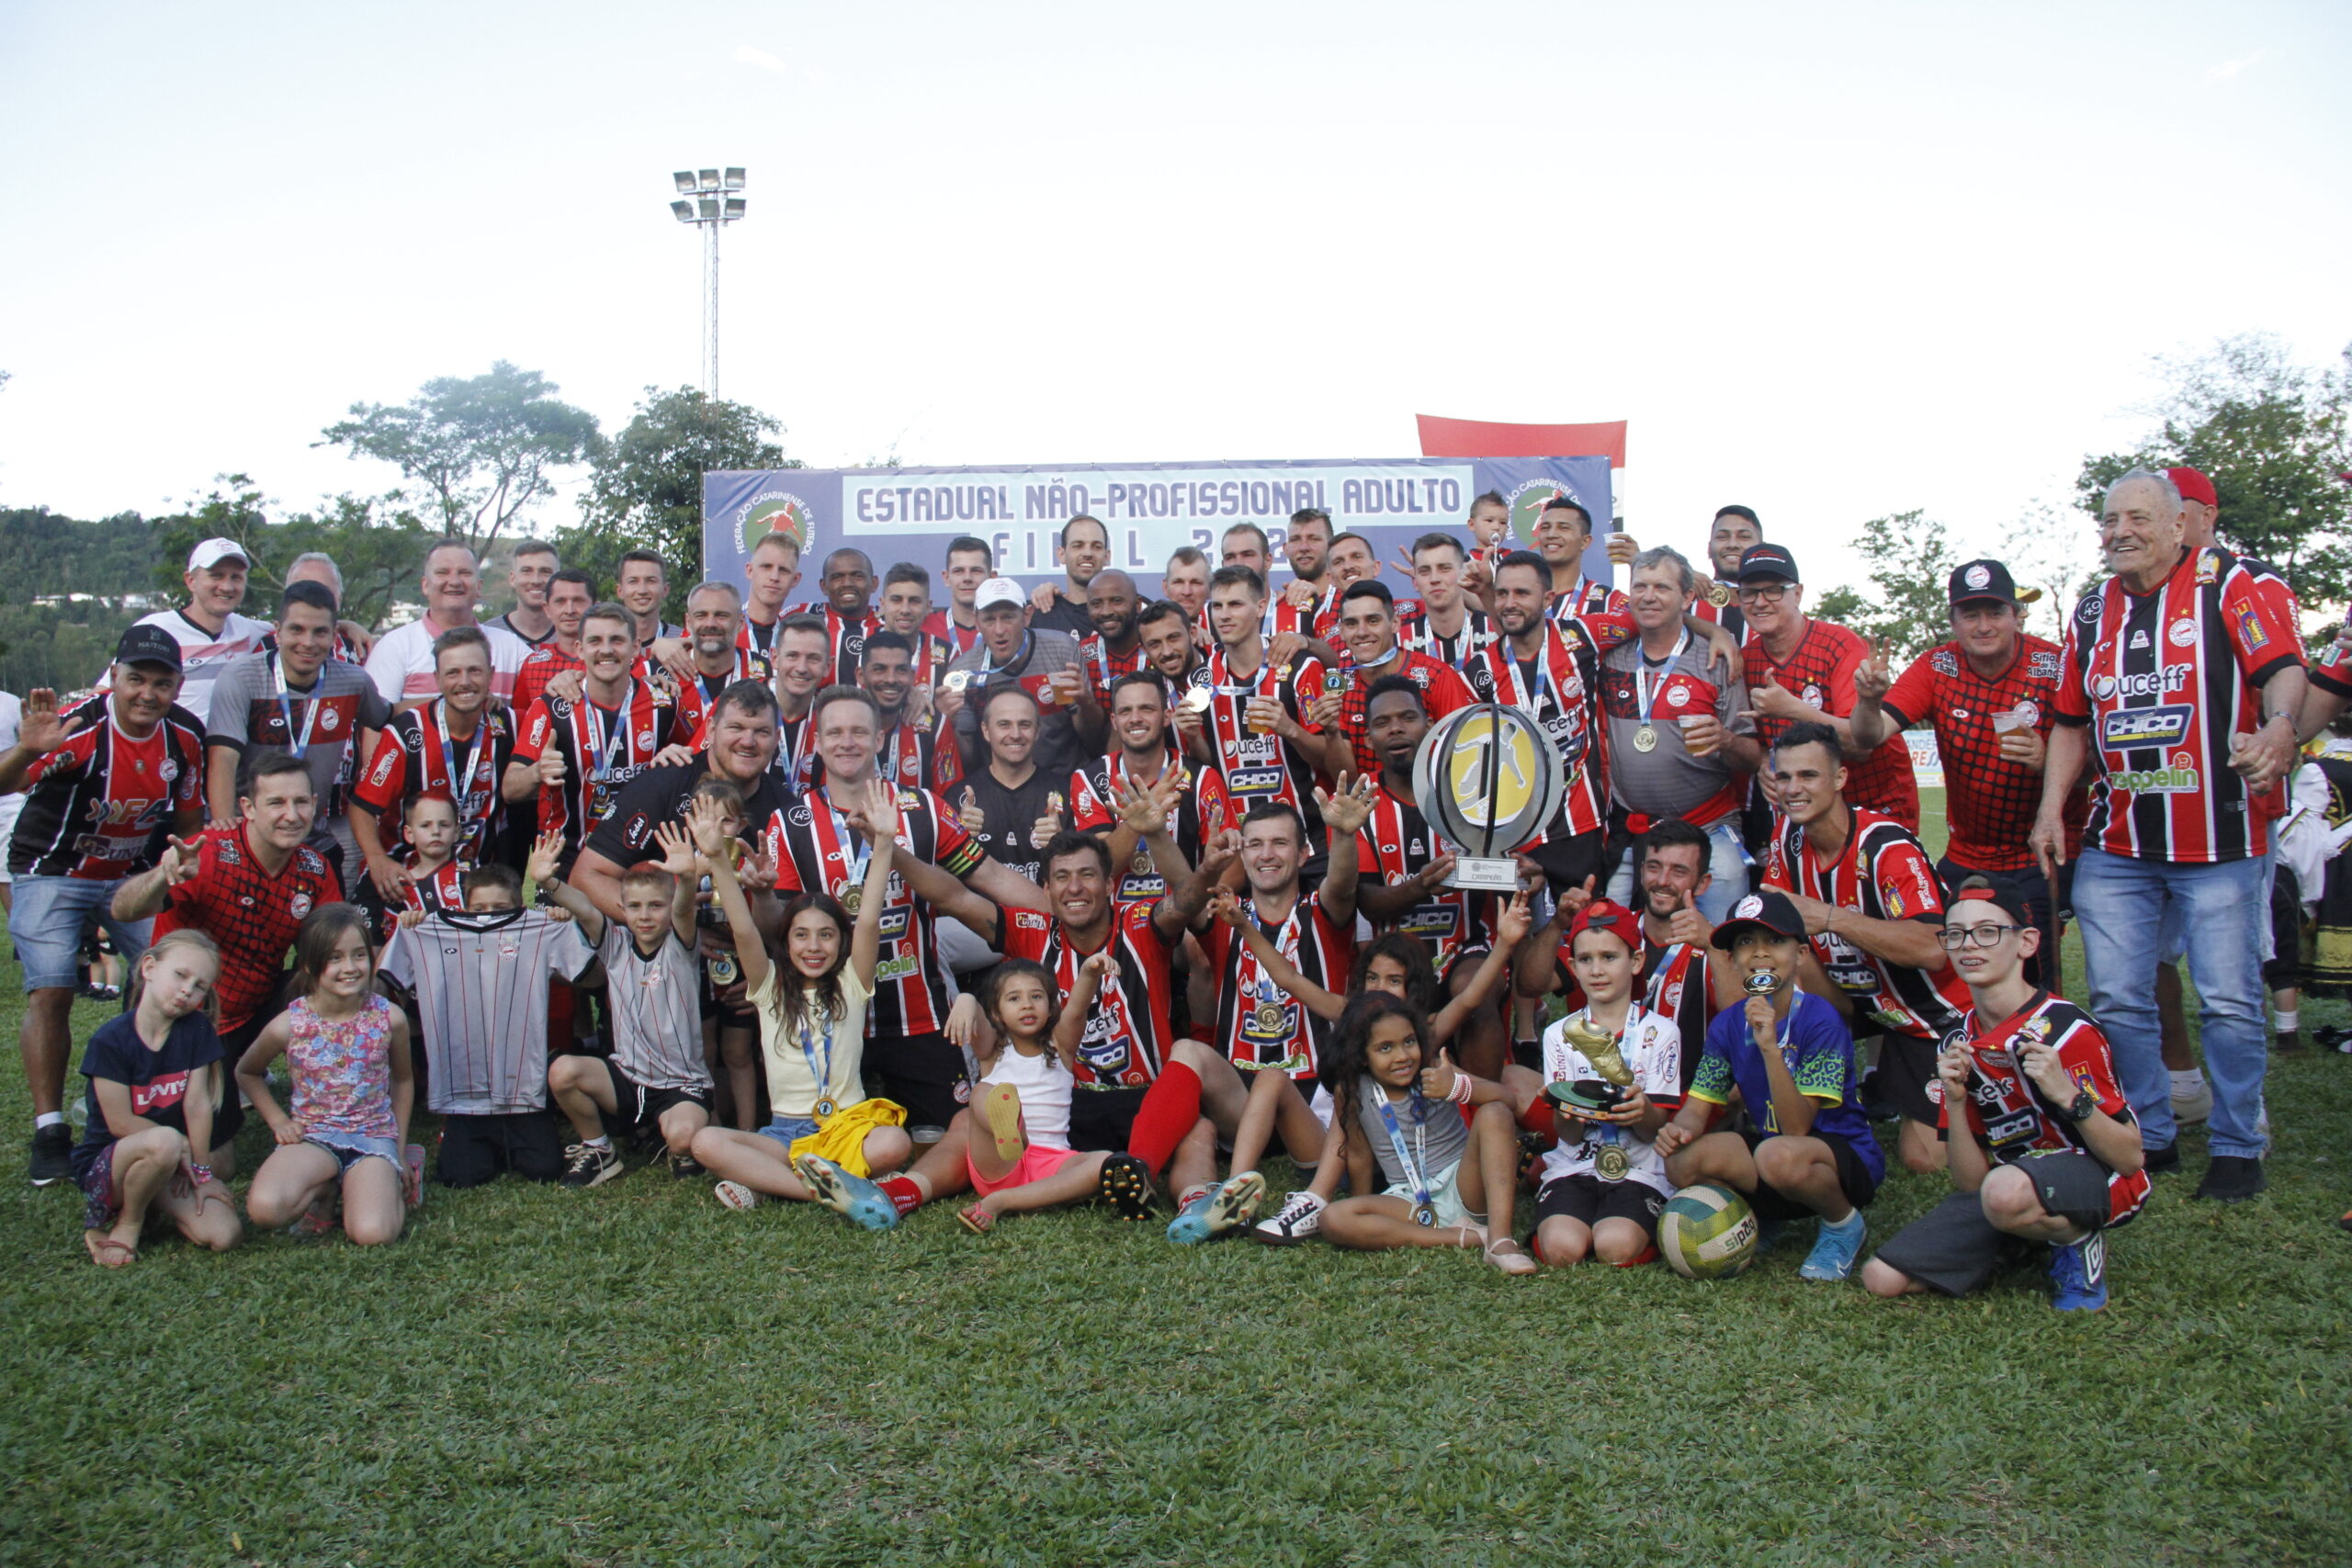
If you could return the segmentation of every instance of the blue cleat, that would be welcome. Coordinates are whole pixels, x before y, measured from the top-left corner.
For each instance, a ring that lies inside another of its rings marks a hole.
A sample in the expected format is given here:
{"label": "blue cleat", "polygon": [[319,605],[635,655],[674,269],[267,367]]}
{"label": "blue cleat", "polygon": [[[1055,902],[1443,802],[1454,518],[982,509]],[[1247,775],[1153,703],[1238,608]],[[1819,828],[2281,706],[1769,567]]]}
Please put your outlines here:
{"label": "blue cleat", "polygon": [[896,1206],[876,1183],[847,1171],[829,1160],[810,1154],[791,1160],[793,1171],[809,1190],[814,1201],[834,1210],[854,1224],[872,1231],[890,1230],[898,1225],[900,1216]]}
{"label": "blue cleat", "polygon": [[2109,1303],[2104,1266],[2106,1248],[2104,1232],[2094,1232],[2076,1243],[2052,1245],[2049,1272],[2052,1281],[2052,1306],[2061,1312],[2097,1312]]}
{"label": "blue cleat", "polygon": [[1848,1279],[1854,1268],[1866,1235],[1866,1223],[1859,1208],[1850,1213],[1847,1221],[1834,1224],[1825,1220],[1820,1223],[1815,1245],[1800,1269],[1800,1277],[1810,1280],[1837,1281]]}
{"label": "blue cleat", "polygon": [[1196,1245],[1247,1224],[1261,1209],[1265,1193],[1264,1180],[1256,1171],[1244,1171],[1225,1181],[1211,1184],[1186,1204],[1169,1226],[1167,1234],[1171,1243]]}

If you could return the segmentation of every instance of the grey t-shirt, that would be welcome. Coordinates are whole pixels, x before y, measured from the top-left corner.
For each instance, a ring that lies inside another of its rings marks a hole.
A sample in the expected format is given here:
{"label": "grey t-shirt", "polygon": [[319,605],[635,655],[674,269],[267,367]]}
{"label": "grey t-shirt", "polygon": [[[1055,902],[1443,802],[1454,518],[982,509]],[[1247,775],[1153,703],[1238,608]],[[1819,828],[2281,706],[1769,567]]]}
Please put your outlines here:
{"label": "grey t-shirt", "polygon": [[[1356,1087],[1360,1128],[1374,1152],[1384,1182],[1392,1187],[1408,1182],[1408,1175],[1396,1147],[1399,1140],[1423,1181],[1435,1188],[1437,1178],[1460,1161],[1468,1145],[1468,1127],[1458,1106],[1448,1100],[1425,1097],[1391,1101],[1378,1084],[1366,1077]],[[1395,1116],[1397,1136],[1392,1139],[1383,1107]],[[1415,1119],[1416,1105],[1424,1114],[1418,1123]]]}
{"label": "grey t-shirt", "polygon": [[[1706,756],[1693,755],[1682,742],[1681,716],[1712,713],[1728,734],[1753,735],[1753,722],[1738,716],[1747,705],[1744,684],[1720,685],[1708,662],[1708,645],[1691,636],[1674,657],[1655,667],[1645,660],[1638,638],[1611,649],[1602,659],[1602,705],[1609,729],[1610,784],[1613,801],[1626,810],[1657,818],[1679,816],[1702,828],[1739,807],[1738,776],[1721,747]],[[1656,745],[1645,752],[1635,744],[1645,696]]]}
{"label": "grey t-shirt", "polygon": [[1041,703],[1039,734],[1031,759],[1041,773],[1063,779],[1079,765],[1085,753],[1075,729],[1071,708],[1053,705],[1046,693],[1046,678],[1060,670],[1080,667],[1080,645],[1074,637],[1056,630],[1031,628],[1031,644],[1001,671],[991,671],[984,682],[979,672],[993,663],[985,644],[979,642],[950,660],[945,671],[973,672],[964,694],[964,705],[955,718],[955,731],[967,763],[977,753],[985,766],[986,751],[979,742],[979,714],[987,691],[1000,682],[1015,679]]}
{"label": "grey t-shirt", "polygon": [[362,667],[330,658],[309,691],[289,690],[280,701],[276,653],[256,653],[239,657],[225,667],[214,685],[208,720],[207,746],[227,748],[241,755],[254,747],[273,747],[296,752],[307,765],[318,801],[316,841],[345,841],[345,796],[358,765],[359,734],[389,725],[391,710]]}

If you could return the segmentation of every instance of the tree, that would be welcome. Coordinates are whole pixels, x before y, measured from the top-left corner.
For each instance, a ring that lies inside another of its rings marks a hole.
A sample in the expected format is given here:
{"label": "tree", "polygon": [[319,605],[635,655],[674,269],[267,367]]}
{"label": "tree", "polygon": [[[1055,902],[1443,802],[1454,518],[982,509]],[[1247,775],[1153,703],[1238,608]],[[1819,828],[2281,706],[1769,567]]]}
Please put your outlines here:
{"label": "tree", "polygon": [[2131,453],[2086,456],[2075,487],[2080,505],[2097,518],[2107,484],[2131,467],[2198,468],[2213,482],[2219,503],[2218,536],[2224,547],[2271,564],[2305,604],[2341,602],[2352,566],[2352,347],[2332,371],[2294,366],[2282,342],[2258,333],[2219,340],[2211,353],[2193,358],[2155,361],[2172,385],[2153,411],[2159,426]]}
{"label": "tree", "polygon": [[1855,546],[1865,562],[1872,594],[1844,587],[1829,589],[1812,608],[1812,613],[1884,644],[1889,660],[1897,669],[1948,634],[1950,621],[1949,574],[1961,559],[1949,545],[1944,525],[1916,510],[1871,520],[1863,525]]}
{"label": "tree", "polygon": [[427,491],[445,536],[465,539],[481,556],[523,511],[556,491],[555,472],[596,458],[604,445],[595,417],[554,397],[558,389],[543,376],[500,360],[483,377],[435,378],[405,405],[354,404],[350,419],[324,428],[320,445],[345,446],[353,457],[368,456],[389,463]]}
{"label": "tree", "polygon": [[692,387],[663,393],[650,386],[629,423],[602,446],[582,506],[581,525],[559,537],[564,564],[584,570],[608,589],[620,555],[632,548],[653,548],[669,563],[672,593],[664,613],[669,619],[682,620],[684,594],[702,575],[702,477],[707,471],[766,469],[800,467],[766,437],[783,430],[777,420],[746,404],[713,400]]}
{"label": "tree", "polygon": [[189,551],[198,540],[216,536],[234,539],[245,549],[250,566],[247,613],[267,620],[288,568],[298,556],[315,551],[332,557],[345,579],[341,615],[371,628],[381,621],[401,591],[414,589],[425,553],[437,535],[403,504],[400,491],[374,499],[344,494],[323,502],[320,511],[291,513],[275,524],[266,516],[265,496],[249,475],[218,475],[215,489],[184,513],[154,520],[157,557],[153,580],[176,601],[184,594],[184,568]]}

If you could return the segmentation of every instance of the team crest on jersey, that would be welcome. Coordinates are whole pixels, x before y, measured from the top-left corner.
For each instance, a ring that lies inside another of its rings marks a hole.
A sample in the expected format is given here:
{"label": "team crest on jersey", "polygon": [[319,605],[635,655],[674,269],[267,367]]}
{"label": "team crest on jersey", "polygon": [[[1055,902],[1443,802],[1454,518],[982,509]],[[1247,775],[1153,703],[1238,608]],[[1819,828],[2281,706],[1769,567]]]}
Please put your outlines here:
{"label": "team crest on jersey", "polygon": [[1690,700],[1690,689],[1685,684],[1678,682],[1667,688],[1666,696],[1670,705],[1680,705]]}
{"label": "team crest on jersey", "polygon": [[2038,726],[2041,716],[2038,705],[2030,700],[2019,703],[2013,711],[2029,727]]}
{"label": "team crest on jersey", "polygon": [[2196,575],[2196,581],[2201,585],[2211,585],[2218,581],[2221,570],[2221,559],[2219,552],[2210,547],[2200,552]]}
{"label": "team crest on jersey", "polygon": [[1958,672],[1958,660],[1950,649],[1938,649],[1931,654],[1931,667],[1939,675],[1956,676]]}
{"label": "team crest on jersey", "polygon": [[2197,625],[2192,621],[2186,618],[2173,622],[2167,631],[2167,639],[2176,647],[2186,648],[2191,645],[2197,638]]}
{"label": "team crest on jersey", "polygon": [[2231,605],[2232,613],[2236,621],[2240,634],[2248,652],[2256,652],[2267,647],[2269,639],[2252,606],[2244,600]]}
{"label": "team crest on jersey", "polygon": [[1661,998],[1664,1011],[1672,1012],[1679,1010],[1684,988],[1684,981],[1678,979],[1667,987]]}
{"label": "team crest on jersey", "polygon": [[2061,673],[2061,657],[2058,652],[2050,650],[2034,650],[2028,655],[2027,672],[2029,678],[2055,680]]}
{"label": "team crest on jersey", "polygon": [[288,912],[290,918],[299,920],[304,919],[313,908],[313,901],[308,893],[298,893],[289,900]]}
{"label": "team crest on jersey", "polygon": [[638,746],[643,750],[650,750],[654,744],[654,733],[650,728],[639,732],[637,739]]}
{"label": "team crest on jersey", "polygon": [[158,773],[164,783],[168,785],[175,781],[180,772],[178,763],[167,756],[159,765]]}
{"label": "team crest on jersey", "polygon": [[322,704],[317,722],[322,730],[331,732],[339,728],[340,718],[337,709],[331,704]]}
{"label": "team crest on jersey", "polygon": [[1888,889],[1885,897],[1885,906],[1889,918],[1900,919],[1907,918],[1910,910],[1899,889]]}

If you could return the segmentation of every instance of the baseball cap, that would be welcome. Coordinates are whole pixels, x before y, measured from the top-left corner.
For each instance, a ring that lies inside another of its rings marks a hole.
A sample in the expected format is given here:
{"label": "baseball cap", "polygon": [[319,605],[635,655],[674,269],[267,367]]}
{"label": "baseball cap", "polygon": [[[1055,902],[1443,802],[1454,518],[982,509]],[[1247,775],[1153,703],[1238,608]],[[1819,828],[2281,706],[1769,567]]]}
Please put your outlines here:
{"label": "baseball cap", "polygon": [[1028,601],[1017,581],[1007,577],[993,577],[983,581],[976,592],[974,603],[976,612],[999,604],[1024,605]]}
{"label": "baseball cap", "polygon": [[1802,918],[1783,893],[1769,889],[1746,896],[1733,907],[1726,919],[1716,927],[1712,937],[1713,947],[1728,953],[1740,931],[1755,927],[1788,939],[1803,940],[1806,934]]}
{"label": "baseball cap", "polygon": [[1749,547],[1742,555],[1736,581],[1743,585],[1754,581],[1780,581],[1793,583],[1801,582],[1802,579],[1792,554],[1783,546],[1767,542]]}
{"label": "baseball cap", "polygon": [[2185,501],[2197,502],[2203,505],[2218,507],[2218,498],[2211,481],[2201,472],[2192,468],[2176,467],[2165,470]]}
{"label": "baseball cap", "polygon": [[1956,892],[1947,914],[1956,911],[1963,903],[1975,902],[1988,903],[2009,916],[2020,927],[2033,926],[2034,922],[2026,900],[2010,881],[1978,874],[1967,877]]}
{"label": "baseball cap", "polygon": [[206,570],[225,559],[233,558],[242,563],[250,565],[250,559],[243,547],[235,540],[216,536],[202,540],[192,549],[188,558],[187,570]]}
{"label": "baseball cap", "polygon": [[1641,942],[1636,916],[1629,908],[1602,897],[1588,904],[1576,914],[1567,934],[1567,943],[1572,947],[1577,939],[1589,930],[1597,929],[1616,936],[1631,949],[1639,952]]}
{"label": "baseball cap", "polygon": [[1981,600],[1997,601],[2014,604],[2022,603],[2009,571],[2001,561],[1986,558],[1970,561],[1953,570],[1948,581],[1950,600],[1953,605]]}
{"label": "baseball cap", "polygon": [[175,671],[183,670],[183,658],[179,642],[159,626],[135,624],[127,629],[118,643],[114,661],[122,664],[143,663],[161,664]]}

